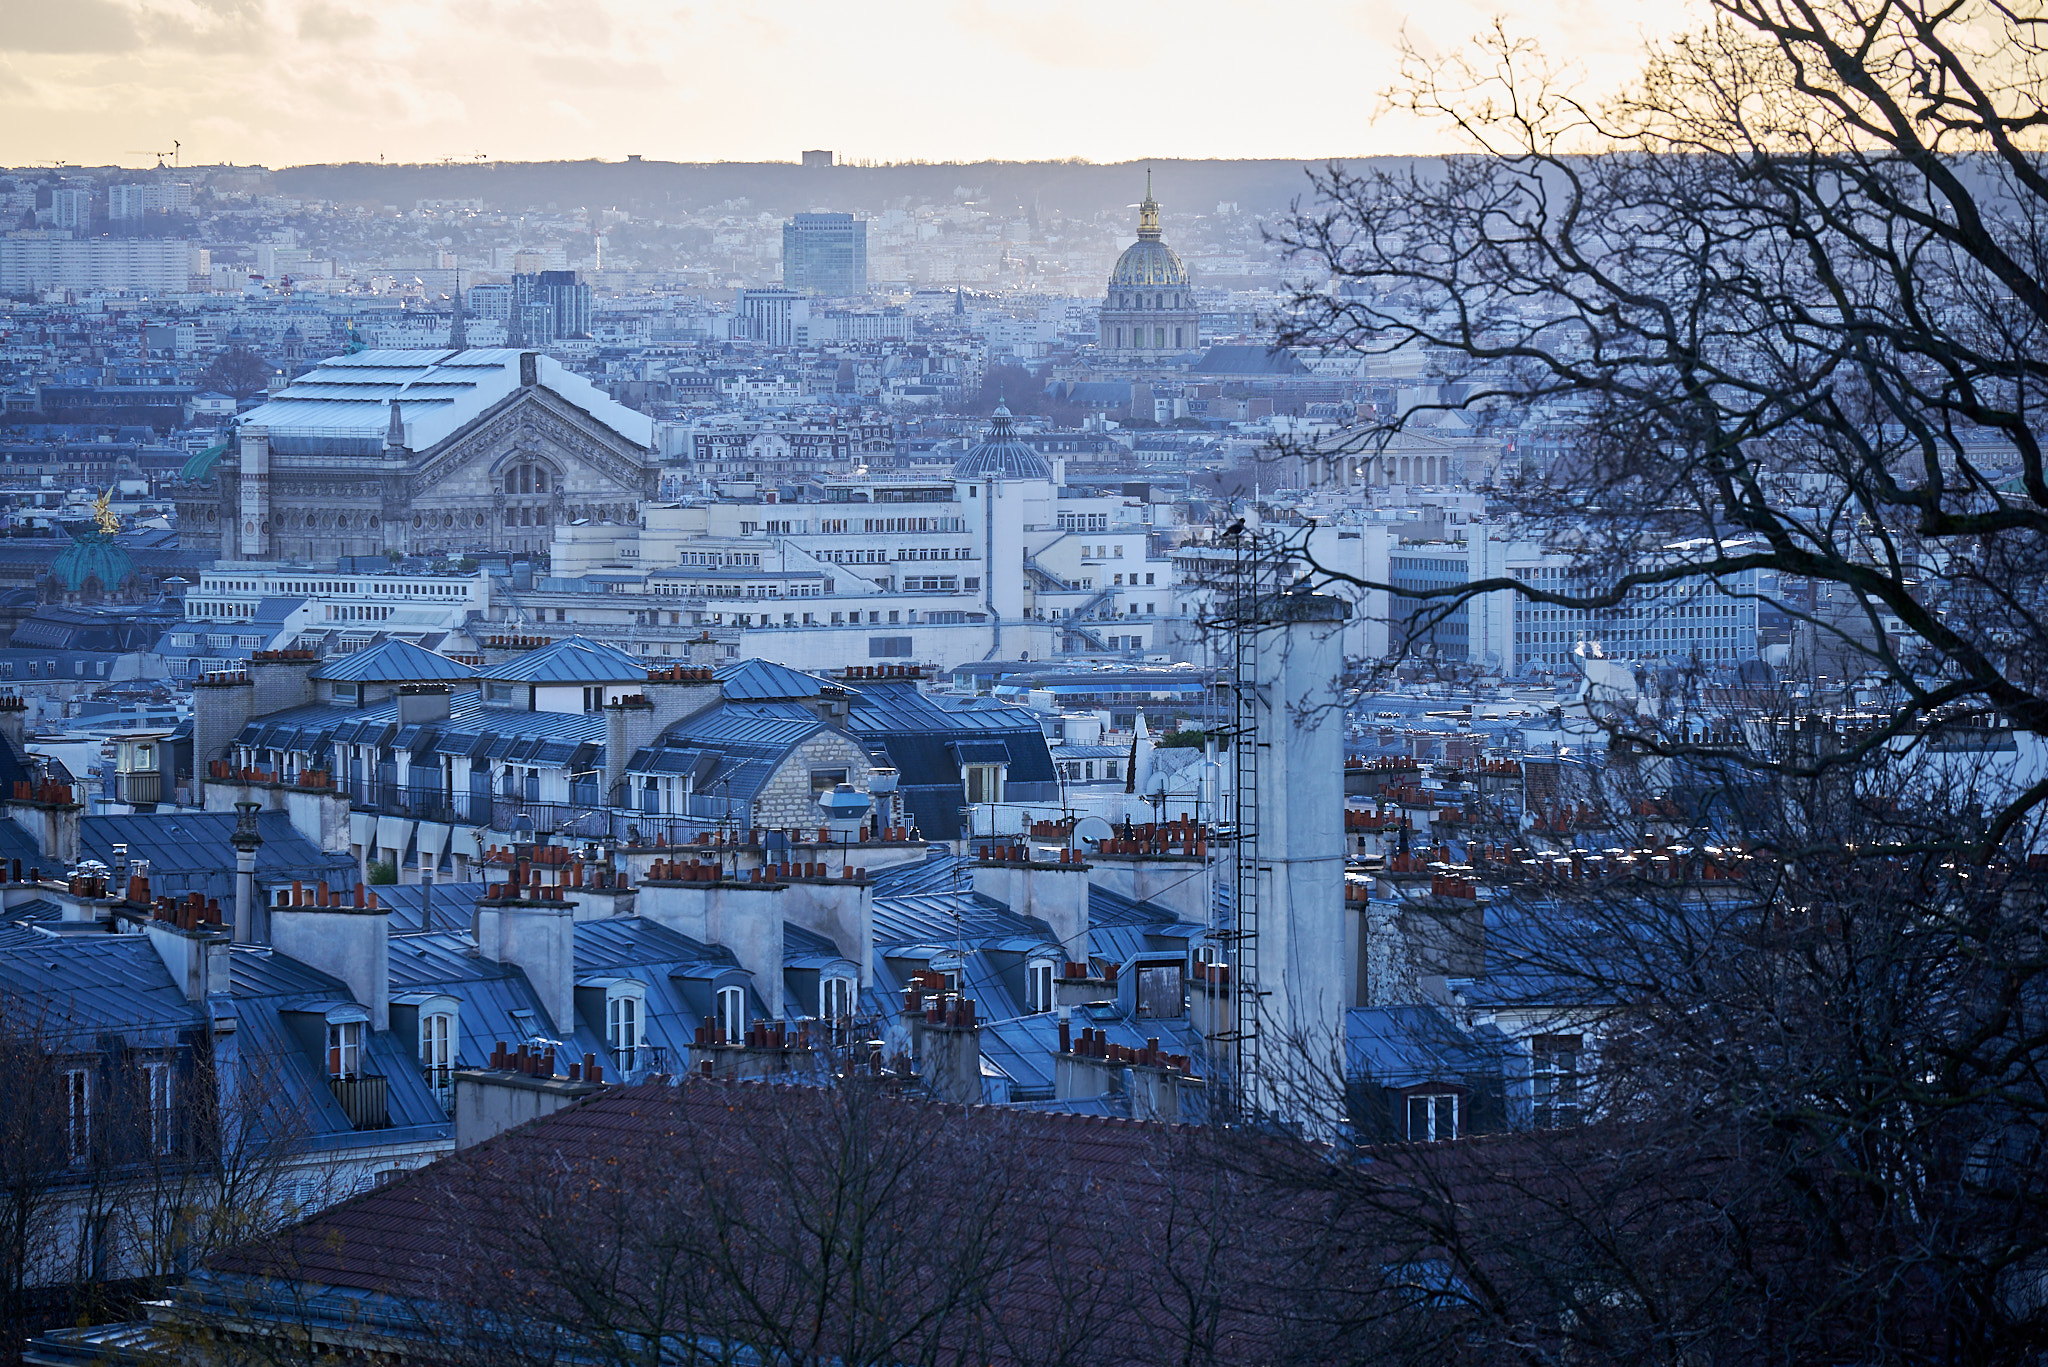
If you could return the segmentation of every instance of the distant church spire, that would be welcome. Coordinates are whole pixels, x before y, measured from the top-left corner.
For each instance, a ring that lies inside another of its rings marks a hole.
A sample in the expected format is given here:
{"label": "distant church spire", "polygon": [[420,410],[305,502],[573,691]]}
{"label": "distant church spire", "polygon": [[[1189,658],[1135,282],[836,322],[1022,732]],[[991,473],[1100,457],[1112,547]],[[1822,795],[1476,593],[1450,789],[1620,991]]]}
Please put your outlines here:
{"label": "distant church spire", "polygon": [[466,318],[460,280],[460,266],[455,268],[455,278],[453,296],[453,311],[449,344],[449,348],[454,351],[463,351],[468,349],[468,342],[466,334]]}

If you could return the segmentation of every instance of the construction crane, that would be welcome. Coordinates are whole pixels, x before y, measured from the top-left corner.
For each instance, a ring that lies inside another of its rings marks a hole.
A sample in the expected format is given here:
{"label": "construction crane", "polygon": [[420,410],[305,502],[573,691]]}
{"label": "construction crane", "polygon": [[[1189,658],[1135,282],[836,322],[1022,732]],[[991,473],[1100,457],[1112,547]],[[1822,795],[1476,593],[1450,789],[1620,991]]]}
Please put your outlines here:
{"label": "construction crane", "polygon": [[[126,149],[123,155],[153,156],[157,159],[156,170],[177,169],[181,148],[181,142],[173,138],[173,147],[168,150],[153,151],[137,149]],[[168,169],[163,162],[166,157],[171,158],[172,166]]]}

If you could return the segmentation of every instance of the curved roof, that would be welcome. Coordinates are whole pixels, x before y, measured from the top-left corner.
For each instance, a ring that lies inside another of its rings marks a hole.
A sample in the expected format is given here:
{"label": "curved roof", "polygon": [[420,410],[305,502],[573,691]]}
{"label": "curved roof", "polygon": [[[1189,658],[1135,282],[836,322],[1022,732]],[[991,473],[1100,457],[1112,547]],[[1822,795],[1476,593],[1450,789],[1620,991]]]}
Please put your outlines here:
{"label": "curved roof", "polygon": [[1146,194],[1140,205],[1138,240],[1121,255],[1110,277],[1110,287],[1161,287],[1183,289],[1189,285],[1188,273],[1180,259],[1161,239],[1158,204],[1152,197],[1149,172]]}
{"label": "curved roof", "polygon": [[993,415],[989,432],[954,465],[954,478],[1037,479],[1050,481],[1054,476],[1050,465],[1038,452],[1015,437],[1012,431],[1012,417],[1006,405],[999,404]]}
{"label": "curved roof", "polygon": [[1147,240],[1142,238],[1120,256],[1110,278],[1110,288],[1137,287],[1157,287],[1184,289],[1190,284],[1187,270],[1176,253],[1158,239]]}
{"label": "curved roof", "polygon": [[210,477],[219,459],[229,451],[229,443],[222,442],[194,454],[181,469],[180,478],[187,483],[202,482]]}
{"label": "curved roof", "polygon": [[570,683],[642,683],[647,677],[647,663],[613,646],[572,635],[475,672],[488,680],[539,684]]}
{"label": "curved roof", "polygon": [[389,639],[361,651],[331,658],[317,667],[312,678],[331,681],[397,683],[466,680],[478,677],[474,669],[449,657],[402,640]]}
{"label": "curved roof", "polygon": [[79,592],[89,580],[96,580],[103,590],[112,591],[134,574],[134,564],[128,553],[103,534],[92,533],[76,540],[51,563],[51,575],[68,591]]}

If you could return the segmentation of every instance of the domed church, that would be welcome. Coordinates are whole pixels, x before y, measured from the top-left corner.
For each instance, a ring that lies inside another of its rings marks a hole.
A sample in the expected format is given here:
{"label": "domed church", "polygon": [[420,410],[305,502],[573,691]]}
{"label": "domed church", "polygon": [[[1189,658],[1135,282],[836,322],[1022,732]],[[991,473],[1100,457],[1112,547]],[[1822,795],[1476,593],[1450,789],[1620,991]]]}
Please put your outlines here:
{"label": "domed church", "polygon": [[1185,267],[1176,253],[1161,240],[1159,204],[1153,199],[1148,171],[1146,195],[1139,207],[1138,240],[1122,253],[1109,279],[1107,295],[1099,316],[1099,345],[1110,359],[1152,361],[1199,350],[1199,314]]}

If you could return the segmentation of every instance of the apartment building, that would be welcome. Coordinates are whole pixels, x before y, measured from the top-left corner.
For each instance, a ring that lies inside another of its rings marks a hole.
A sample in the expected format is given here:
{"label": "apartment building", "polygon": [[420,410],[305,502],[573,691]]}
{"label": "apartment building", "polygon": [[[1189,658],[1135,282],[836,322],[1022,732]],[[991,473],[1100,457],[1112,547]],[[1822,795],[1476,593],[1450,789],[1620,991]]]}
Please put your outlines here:
{"label": "apartment building", "polygon": [[555,529],[550,576],[516,606],[546,629],[557,623],[605,633],[638,632],[628,648],[649,656],[685,657],[687,641],[711,629],[729,641],[732,654],[760,655],[803,669],[825,669],[853,660],[911,660],[943,666],[991,655],[1037,658],[1072,652],[1141,652],[1151,649],[1172,606],[1172,570],[1146,501],[1062,487],[1052,464],[1016,436],[1008,411],[999,409],[987,434],[952,466],[901,474],[857,472],[820,479],[815,497],[789,503],[775,493],[649,505],[639,526],[582,522]]}

